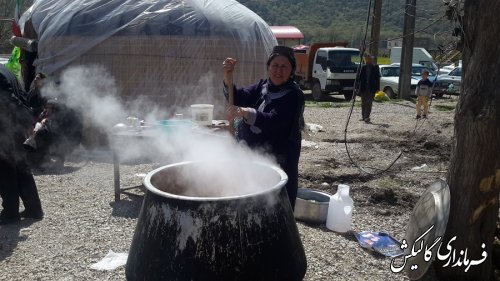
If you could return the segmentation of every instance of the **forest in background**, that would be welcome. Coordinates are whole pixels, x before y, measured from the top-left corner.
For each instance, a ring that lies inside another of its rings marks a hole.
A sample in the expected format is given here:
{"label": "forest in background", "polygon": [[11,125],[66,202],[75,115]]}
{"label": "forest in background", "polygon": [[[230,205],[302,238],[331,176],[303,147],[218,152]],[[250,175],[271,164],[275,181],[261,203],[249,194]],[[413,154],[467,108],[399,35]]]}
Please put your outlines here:
{"label": "forest in background", "polygon": [[[344,40],[349,41],[352,46],[358,46],[365,34],[367,14],[369,8],[368,3],[372,3],[371,11],[373,14],[373,1],[362,0],[254,0],[241,0],[240,2],[260,16],[270,25],[291,25],[297,27],[305,36],[304,43],[325,42]],[[446,8],[443,1],[433,0],[418,0],[416,7],[416,23],[415,30],[421,32],[416,32],[415,36],[421,38],[429,38],[435,45],[446,44],[453,40],[451,35],[453,27],[449,20],[444,17]],[[402,37],[404,22],[406,0],[382,0],[381,32],[380,39],[384,40]],[[385,42],[381,42],[380,46],[385,48]],[[370,29],[368,29],[368,39],[370,36]]]}
{"label": "forest in background", "polygon": [[[253,11],[261,17],[270,25],[291,25],[299,28],[305,37],[303,43],[307,44],[317,42],[327,42],[344,40],[350,42],[351,46],[357,47],[364,36],[368,9],[368,4],[374,1],[366,0],[240,0],[239,2]],[[436,45],[449,43],[454,40],[451,36],[453,25],[444,17],[445,11],[444,1],[434,0],[418,0],[416,10],[416,37],[423,38],[428,38]],[[381,42],[380,46],[385,48],[385,40],[393,38],[398,38],[402,37],[405,8],[405,0],[383,0],[382,5]],[[10,38],[10,23],[2,21],[0,25],[0,53],[7,53],[12,49],[7,40]],[[0,0],[0,18],[13,18],[15,0]],[[21,11],[25,10],[32,4],[34,0],[20,0]],[[368,29],[368,39],[370,36],[370,29]]]}

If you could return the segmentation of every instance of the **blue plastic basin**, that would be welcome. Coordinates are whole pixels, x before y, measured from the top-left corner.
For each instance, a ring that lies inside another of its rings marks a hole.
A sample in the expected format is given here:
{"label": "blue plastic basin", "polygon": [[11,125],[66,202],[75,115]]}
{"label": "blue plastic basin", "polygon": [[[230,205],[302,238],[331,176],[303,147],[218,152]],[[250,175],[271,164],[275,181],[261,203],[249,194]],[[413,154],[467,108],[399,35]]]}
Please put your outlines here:
{"label": "blue plastic basin", "polygon": [[188,120],[176,119],[168,119],[164,120],[160,120],[156,122],[155,126],[164,132],[169,134],[189,130],[191,130],[194,125],[193,121]]}

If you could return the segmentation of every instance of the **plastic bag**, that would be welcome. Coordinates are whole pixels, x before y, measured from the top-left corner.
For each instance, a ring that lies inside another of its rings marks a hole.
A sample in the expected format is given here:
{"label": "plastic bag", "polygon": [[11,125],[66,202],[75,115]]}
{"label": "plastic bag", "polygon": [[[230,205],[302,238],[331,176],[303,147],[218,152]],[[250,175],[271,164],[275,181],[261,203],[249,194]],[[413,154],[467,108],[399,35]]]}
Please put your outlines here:
{"label": "plastic bag", "polygon": [[448,85],[447,92],[450,93],[455,93],[455,87],[453,83],[451,83]]}
{"label": "plastic bag", "polygon": [[386,233],[383,232],[365,231],[354,234],[359,243],[361,247],[369,249],[385,256],[394,258],[405,254],[401,248],[401,243]]}
{"label": "plastic bag", "polygon": [[15,47],[12,52],[10,57],[5,67],[15,75],[17,79],[20,79],[20,76],[21,66],[19,61],[20,57],[20,49],[19,47]]}
{"label": "plastic bag", "polygon": [[388,101],[391,99],[382,91],[377,91],[375,95],[374,100],[378,102]]}
{"label": "plastic bag", "polygon": [[111,250],[109,250],[108,254],[100,261],[96,263],[91,265],[91,269],[98,270],[109,270],[107,271],[113,270],[117,268],[126,264],[128,256],[128,253],[116,253]]}

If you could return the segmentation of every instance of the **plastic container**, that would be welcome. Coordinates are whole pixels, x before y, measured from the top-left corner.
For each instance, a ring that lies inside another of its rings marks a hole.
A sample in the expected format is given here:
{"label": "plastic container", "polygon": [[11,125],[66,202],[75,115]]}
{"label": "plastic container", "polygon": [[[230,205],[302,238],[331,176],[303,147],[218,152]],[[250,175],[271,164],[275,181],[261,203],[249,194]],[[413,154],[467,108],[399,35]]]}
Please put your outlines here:
{"label": "plastic container", "polygon": [[130,116],[132,117],[127,117],[127,125],[132,128],[140,128],[140,122],[138,118],[136,117]]}
{"label": "plastic container", "polygon": [[192,121],[197,124],[200,125],[205,126],[212,125],[213,113],[214,109],[214,105],[210,104],[193,104],[192,106],[191,104]]}
{"label": "plastic container", "polygon": [[189,131],[194,127],[192,126],[196,126],[194,123],[189,120],[177,119],[167,119],[165,120],[160,120],[156,122],[155,126],[163,132],[168,134],[184,132],[185,131]]}
{"label": "plastic container", "polygon": [[344,233],[351,230],[352,215],[353,207],[354,209],[353,202],[349,195],[349,185],[340,184],[338,187],[337,193],[330,197],[328,212],[326,223],[326,227],[331,230],[342,233]]}

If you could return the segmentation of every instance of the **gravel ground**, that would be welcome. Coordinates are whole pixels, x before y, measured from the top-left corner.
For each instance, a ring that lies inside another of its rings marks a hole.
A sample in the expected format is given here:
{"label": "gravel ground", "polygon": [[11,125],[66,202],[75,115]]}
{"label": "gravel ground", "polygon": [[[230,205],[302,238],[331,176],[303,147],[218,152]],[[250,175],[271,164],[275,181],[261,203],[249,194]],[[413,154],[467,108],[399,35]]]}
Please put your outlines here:
{"label": "gravel ground", "polygon": [[[350,109],[349,104],[331,97],[331,103],[315,104],[309,101],[305,111],[306,122],[323,126],[321,131],[308,131],[304,137],[305,141],[300,163],[300,186],[317,189],[334,194],[339,183],[350,184],[355,206],[352,227],[354,231],[371,230],[387,232],[399,240],[403,238],[407,222],[413,207],[426,186],[439,177],[444,177],[451,148],[454,110],[439,111],[435,105],[454,107],[457,98],[434,100],[429,120],[416,122],[413,103],[405,101],[373,104],[372,125],[358,121],[360,114],[359,104],[355,106],[347,131],[348,151],[343,143],[345,123]],[[24,220],[18,224],[0,226],[0,280],[125,280],[125,268],[121,267],[112,271],[97,271],[90,268],[92,264],[98,262],[111,250],[115,252],[128,252],[143,197],[122,195],[122,200],[115,203],[113,192],[113,168],[111,151],[105,149],[87,150],[81,148],[73,153],[61,170],[49,172],[34,172],[46,217],[42,221]],[[314,225],[298,222],[298,227],[307,256],[308,268],[305,280],[408,280],[403,274],[395,274],[390,271],[390,260],[361,248],[352,235],[332,232],[323,225]],[[121,165],[123,187],[141,184],[142,174],[153,170],[153,164],[136,163]],[[374,196],[385,190],[393,190],[396,201]],[[388,171],[381,172],[401,153],[401,157]],[[418,171],[410,170],[424,164],[425,168]],[[349,160],[346,151],[350,152],[353,162]],[[356,165],[369,172],[362,172]]]}

